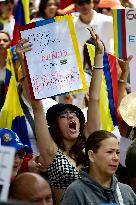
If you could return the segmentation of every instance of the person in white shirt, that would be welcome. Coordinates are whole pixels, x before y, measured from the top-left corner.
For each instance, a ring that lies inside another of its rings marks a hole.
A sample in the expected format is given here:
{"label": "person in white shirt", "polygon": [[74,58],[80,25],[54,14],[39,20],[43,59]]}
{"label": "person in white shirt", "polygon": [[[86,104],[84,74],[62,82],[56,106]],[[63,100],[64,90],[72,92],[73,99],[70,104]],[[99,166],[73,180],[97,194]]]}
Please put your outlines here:
{"label": "person in white shirt", "polygon": [[[113,23],[113,20],[111,16],[107,16],[96,12],[96,11],[92,9],[92,0],[75,0],[75,3],[76,9],[79,13],[80,14],[76,13],[74,16],[74,23],[77,37],[80,53],[82,60],[83,61],[84,61],[84,57],[83,52],[84,46],[86,42],[86,41],[90,39],[90,34],[87,28],[92,27],[93,27],[100,38],[104,44],[105,47],[107,51],[113,53],[114,51]],[[84,107],[83,103],[84,101],[84,93],[76,93],[75,95],[76,97],[73,103],[75,105],[81,108],[82,110]]]}
{"label": "person in white shirt", "polygon": [[113,20],[111,16],[108,16],[98,13],[94,10],[92,8],[91,0],[75,0],[75,2],[76,8],[79,13],[79,15],[75,15],[74,20],[76,33],[80,51],[81,56],[83,57],[83,47],[85,43],[90,37],[89,31],[86,29],[89,27],[93,27],[96,31],[100,38],[103,42],[107,51],[112,53],[114,52],[113,29]]}

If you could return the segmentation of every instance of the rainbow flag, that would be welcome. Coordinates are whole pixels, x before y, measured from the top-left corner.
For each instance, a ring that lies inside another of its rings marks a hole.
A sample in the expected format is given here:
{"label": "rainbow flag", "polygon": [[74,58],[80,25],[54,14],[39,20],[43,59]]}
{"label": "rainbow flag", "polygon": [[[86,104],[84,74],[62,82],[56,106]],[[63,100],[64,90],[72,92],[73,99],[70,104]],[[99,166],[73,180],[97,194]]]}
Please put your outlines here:
{"label": "rainbow flag", "polygon": [[30,22],[30,18],[29,7],[30,0],[18,0],[18,2],[15,8],[15,25],[13,35],[13,39],[12,44],[13,46],[17,44],[17,43],[20,39],[19,26],[22,25],[28,24]]}
{"label": "rainbow flag", "polygon": [[8,50],[7,57],[7,63],[6,68],[7,66],[7,73],[6,71],[8,77],[7,78],[7,92],[5,101],[3,106],[1,110],[0,117],[0,128],[7,128],[11,129],[17,133],[22,143],[30,146],[30,144],[28,136],[27,127],[24,114],[20,104],[19,98],[16,85],[16,80],[13,65],[12,61],[11,52],[12,51]]}
{"label": "rainbow flag", "polygon": [[[117,116],[116,118],[118,103],[118,93],[117,76],[116,57],[112,55],[105,52],[104,54],[103,61],[104,66],[102,78],[102,83],[100,97],[100,111],[101,117],[102,129],[109,131],[112,131],[117,124]],[[95,49],[93,45],[89,44],[87,44],[88,51],[92,65],[94,65]]]}
{"label": "rainbow flag", "polygon": [[118,10],[113,10],[113,14],[114,28],[114,45],[115,55],[122,59],[126,59],[127,58],[126,43],[126,20],[125,16],[126,14],[125,9],[116,9]]}

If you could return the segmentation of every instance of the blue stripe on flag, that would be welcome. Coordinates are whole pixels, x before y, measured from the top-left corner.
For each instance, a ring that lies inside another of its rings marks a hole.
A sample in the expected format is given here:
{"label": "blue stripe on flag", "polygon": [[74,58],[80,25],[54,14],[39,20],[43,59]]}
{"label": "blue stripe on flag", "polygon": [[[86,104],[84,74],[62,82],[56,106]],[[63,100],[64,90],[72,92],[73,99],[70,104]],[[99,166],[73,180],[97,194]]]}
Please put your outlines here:
{"label": "blue stripe on flag", "polygon": [[121,22],[121,10],[117,10],[117,15],[118,29],[118,57],[121,58],[122,58],[122,31],[121,27],[122,29]]}
{"label": "blue stripe on flag", "polygon": [[113,94],[112,81],[110,70],[110,67],[107,54],[106,53],[105,51],[103,59],[104,67],[104,73],[106,81],[107,88],[108,94],[109,104],[110,112],[113,122],[114,126],[118,125],[117,124],[117,121],[115,113],[114,104],[114,98]]}
{"label": "blue stripe on flag", "polygon": [[42,26],[47,24],[55,22],[55,19],[54,18],[50,18],[46,20],[36,21],[35,24],[36,22],[36,27]]}

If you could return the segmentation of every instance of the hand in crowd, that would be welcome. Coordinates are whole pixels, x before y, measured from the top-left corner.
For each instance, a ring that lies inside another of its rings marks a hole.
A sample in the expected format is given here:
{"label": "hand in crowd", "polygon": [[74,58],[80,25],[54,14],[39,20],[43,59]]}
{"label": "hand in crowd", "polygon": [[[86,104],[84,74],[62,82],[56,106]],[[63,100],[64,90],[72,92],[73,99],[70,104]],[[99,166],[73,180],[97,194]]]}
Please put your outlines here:
{"label": "hand in crowd", "polygon": [[117,60],[118,68],[118,79],[125,80],[127,80],[129,73],[130,70],[130,66],[129,65],[133,57],[131,54],[126,60],[120,59]]}
{"label": "hand in crowd", "polygon": [[99,54],[102,54],[103,56],[104,52],[104,46],[98,35],[96,33],[95,29],[91,28],[93,27],[87,29],[90,31],[92,43],[95,47],[95,56]]}
{"label": "hand in crowd", "polygon": [[28,171],[31,172],[38,173],[46,171],[46,169],[44,165],[43,158],[42,160],[41,156],[34,156],[28,163]]}
{"label": "hand in crowd", "polygon": [[30,43],[29,42],[27,39],[21,39],[16,46],[16,52],[19,58],[22,59],[24,58],[24,53],[32,50],[32,44]]}
{"label": "hand in crowd", "polygon": [[132,8],[136,8],[135,7],[131,1],[132,0],[122,0],[121,2],[124,7]]}

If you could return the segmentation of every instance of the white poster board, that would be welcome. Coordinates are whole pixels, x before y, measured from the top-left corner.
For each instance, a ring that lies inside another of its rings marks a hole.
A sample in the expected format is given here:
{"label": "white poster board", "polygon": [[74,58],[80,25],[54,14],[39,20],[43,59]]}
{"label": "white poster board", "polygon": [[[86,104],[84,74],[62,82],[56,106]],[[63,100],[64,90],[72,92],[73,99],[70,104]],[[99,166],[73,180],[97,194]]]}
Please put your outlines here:
{"label": "white poster board", "polygon": [[124,59],[128,58],[131,54],[133,57],[130,63],[130,80],[132,91],[135,91],[136,93],[136,9],[132,9],[132,8],[130,9],[118,9],[113,11],[114,23],[114,35],[115,49],[115,53],[117,57]]}
{"label": "white poster board", "polygon": [[10,147],[5,146],[1,146],[0,144],[0,201],[7,201],[8,197],[8,194],[10,182],[12,173],[12,169],[14,161],[15,149]]}
{"label": "white poster board", "polygon": [[130,10],[126,10],[126,44],[127,52],[127,56],[133,55],[133,58],[130,63],[130,80],[132,91],[135,91],[136,93],[136,9],[128,9]]}
{"label": "white poster board", "polygon": [[74,31],[71,35],[71,33],[67,19],[63,20],[36,27],[30,29],[20,30],[21,37],[29,40],[32,44],[32,51],[26,52],[27,67],[28,67],[30,78],[30,82],[32,89],[34,99],[40,99],[57,95],[68,92],[82,89],[83,85],[80,71],[78,61],[80,59],[79,54],[78,48],[75,48],[73,40],[71,36],[74,36],[75,41]]}

